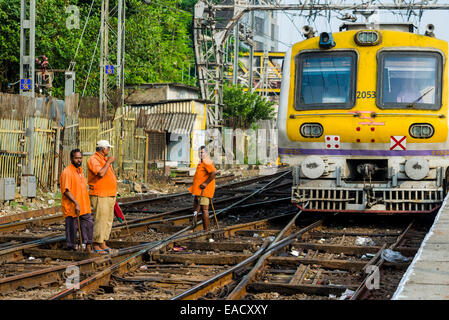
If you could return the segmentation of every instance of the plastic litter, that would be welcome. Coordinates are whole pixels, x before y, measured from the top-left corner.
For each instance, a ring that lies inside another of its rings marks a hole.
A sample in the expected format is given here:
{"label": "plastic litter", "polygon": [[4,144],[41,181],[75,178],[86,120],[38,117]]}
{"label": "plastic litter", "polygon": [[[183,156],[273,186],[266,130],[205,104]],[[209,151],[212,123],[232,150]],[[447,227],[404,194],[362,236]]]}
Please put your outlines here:
{"label": "plastic litter", "polygon": [[329,293],[329,298],[332,299],[336,299],[336,295],[330,294]]}
{"label": "plastic litter", "polygon": [[259,234],[255,233],[253,235],[254,239],[256,237],[258,237],[258,235]]}
{"label": "plastic litter", "polygon": [[182,251],[185,249],[182,247],[178,246],[174,246],[173,249],[173,251],[180,252],[178,251]]}
{"label": "plastic litter", "polygon": [[146,265],[142,265],[140,268],[140,270],[148,270],[148,266]]}
{"label": "plastic litter", "polygon": [[400,253],[392,250],[390,249],[384,249],[383,251],[382,249],[381,257],[385,260],[392,263],[406,262],[410,260],[411,259],[404,256]]}
{"label": "plastic litter", "polygon": [[35,260],[36,258],[31,256],[27,259],[30,260]]}
{"label": "plastic litter", "polygon": [[362,255],[361,259],[372,259],[375,255],[376,254],[368,253],[363,255]]}
{"label": "plastic litter", "polygon": [[375,243],[371,238],[367,237],[362,237],[358,236],[355,241],[355,244],[361,246],[374,246],[375,244]]}
{"label": "plastic litter", "polygon": [[292,253],[290,254],[294,256],[297,257],[299,256],[299,252],[296,250],[292,250],[290,253]]}
{"label": "plastic litter", "polygon": [[354,295],[355,291],[354,291],[347,289],[345,291],[339,299],[340,300],[345,300],[350,298]]}
{"label": "plastic litter", "polygon": [[211,243],[215,242],[214,241],[214,239],[210,238],[209,241]]}

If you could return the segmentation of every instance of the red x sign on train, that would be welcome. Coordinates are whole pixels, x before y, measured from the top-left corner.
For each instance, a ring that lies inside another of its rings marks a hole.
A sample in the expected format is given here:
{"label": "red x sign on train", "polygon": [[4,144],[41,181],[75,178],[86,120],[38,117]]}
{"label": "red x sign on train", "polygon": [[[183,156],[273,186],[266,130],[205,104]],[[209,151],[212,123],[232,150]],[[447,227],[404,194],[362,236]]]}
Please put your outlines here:
{"label": "red x sign on train", "polygon": [[391,136],[390,145],[390,150],[406,150],[406,136]]}

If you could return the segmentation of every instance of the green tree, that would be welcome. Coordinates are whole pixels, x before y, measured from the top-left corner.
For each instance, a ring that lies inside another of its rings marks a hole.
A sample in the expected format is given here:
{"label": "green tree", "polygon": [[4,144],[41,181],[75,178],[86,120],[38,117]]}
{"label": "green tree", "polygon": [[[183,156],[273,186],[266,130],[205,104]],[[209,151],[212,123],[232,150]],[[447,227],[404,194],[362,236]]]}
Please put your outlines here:
{"label": "green tree", "polygon": [[[177,82],[194,85],[197,80],[193,77],[194,69],[194,58],[189,28],[192,18],[192,12],[182,10],[178,7],[184,4],[181,0],[153,0],[149,5],[141,0],[126,0],[125,84],[135,84],[153,82]],[[92,0],[38,0],[36,4],[36,57],[46,55],[50,63],[49,69],[67,69],[74,57]],[[8,91],[8,83],[15,83],[14,90],[18,93],[20,41],[20,0],[1,0],[0,5],[0,67],[0,91]],[[75,62],[76,80],[76,93],[82,93],[87,79],[86,96],[97,96],[99,85],[99,44],[94,55],[100,24],[101,1],[95,1]],[[76,5],[80,10],[80,29],[68,29],[65,24],[69,14],[65,12],[68,5]],[[56,73],[53,85],[53,95],[61,98],[64,94],[64,73]],[[116,4],[116,0],[109,0],[112,9]],[[93,62],[91,72],[88,78],[91,59]],[[192,5],[188,3],[186,8]]]}
{"label": "green tree", "polygon": [[275,103],[261,96],[256,92],[245,91],[243,87],[239,85],[230,85],[228,86],[224,86],[223,91],[223,102],[224,106],[223,111],[223,116],[226,122],[226,125],[235,129],[236,128],[248,129],[258,121],[272,119],[274,118],[274,110],[273,106]]}

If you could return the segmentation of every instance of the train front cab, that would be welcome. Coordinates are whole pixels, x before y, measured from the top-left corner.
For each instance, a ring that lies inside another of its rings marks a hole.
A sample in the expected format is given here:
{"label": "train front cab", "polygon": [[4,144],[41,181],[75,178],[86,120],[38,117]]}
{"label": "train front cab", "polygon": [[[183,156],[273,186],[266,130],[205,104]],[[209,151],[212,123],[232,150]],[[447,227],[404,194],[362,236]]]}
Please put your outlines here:
{"label": "train front cab", "polygon": [[328,39],[328,47],[322,47],[323,35],[295,44],[286,55],[278,119],[279,137],[279,152],[282,162],[293,165],[294,181],[292,192],[292,202],[305,211],[336,212],[405,213],[410,212],[429,213],[435,211],[441,204],[447,189],[448,165],[448,135],[447,42],[435,38],[406,32],[386,30],[352,30],[336,33]]}

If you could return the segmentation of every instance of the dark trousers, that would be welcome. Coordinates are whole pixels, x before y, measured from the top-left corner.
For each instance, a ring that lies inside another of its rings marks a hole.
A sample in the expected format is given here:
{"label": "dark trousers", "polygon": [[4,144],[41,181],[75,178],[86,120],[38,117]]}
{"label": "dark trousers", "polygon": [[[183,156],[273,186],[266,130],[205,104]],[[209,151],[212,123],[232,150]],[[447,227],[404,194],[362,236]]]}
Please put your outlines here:
{"label": "dark trousers", "polygon": [[[78,225],[77,218],[72,217],[68,216],[65,220],[66,240],[68,248],[75,248],[77,241]],[[92,244],[93,232],[93,219],[90,213],[88,214],[84,214],[79,217],[82,236],[82,243],[87,244]]]}

